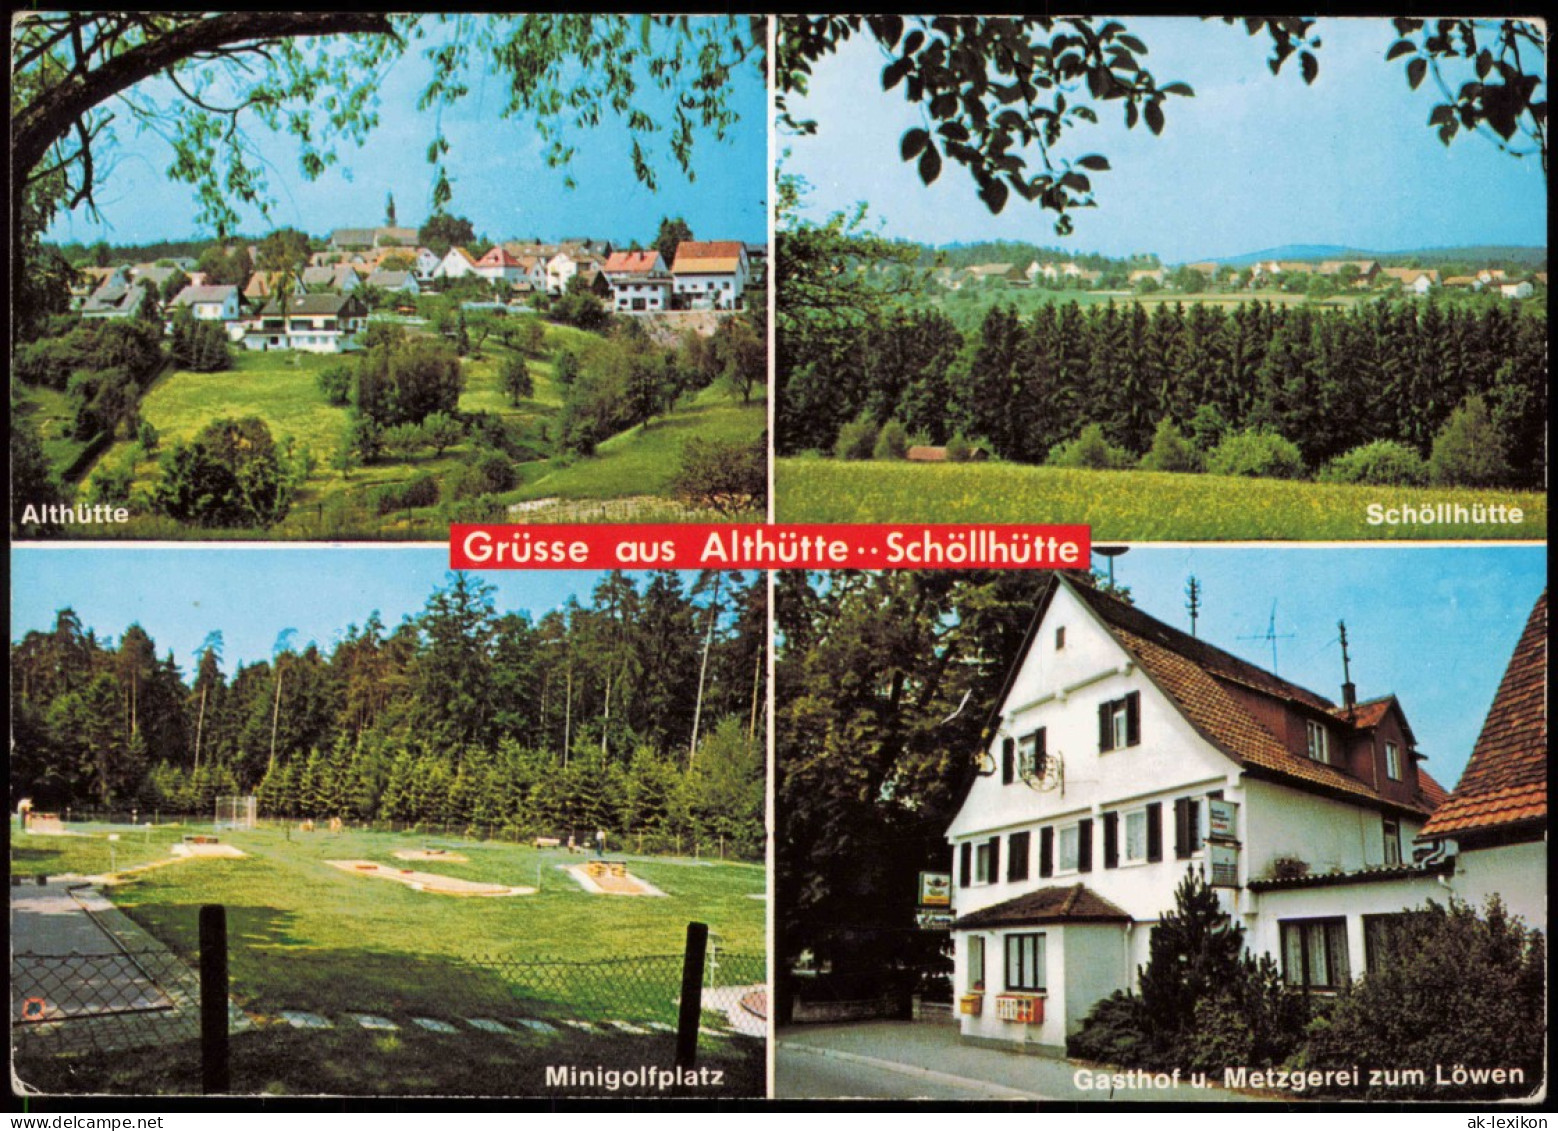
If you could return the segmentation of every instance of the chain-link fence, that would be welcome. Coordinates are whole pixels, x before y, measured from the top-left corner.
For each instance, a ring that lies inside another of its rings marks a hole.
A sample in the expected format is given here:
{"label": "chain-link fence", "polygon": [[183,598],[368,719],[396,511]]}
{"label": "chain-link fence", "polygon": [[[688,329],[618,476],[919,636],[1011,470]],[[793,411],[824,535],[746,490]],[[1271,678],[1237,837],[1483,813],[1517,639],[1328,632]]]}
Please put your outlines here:
{"label": "chain-link fence", "polygon": [[[716,939],[697,964],[701,943],[684,955],[623,957],[588,962],[354,952],[293,952],[213,945],[195,961],[155,947],[95,955],[16,953],[12,961],[12,1039],[14,1060],[21,1079],[45,1081],[44,1091],[108,1090],[193,1091],[214,1060],[221,1060],[221,1078],[271,1080],[278,1063],[296,1064],[312,1036],[340,1055],[342,1039],[365,1060],[397,1048],[397,1040],[448,1041],[448,1064],[457,1068],[471,1040],[488,1062],[513,1066],[512,1081],[533,1080],[535,1067],[561,1054],[575,1063],[690,1064],[689,1053],[751,1061],[751,1079],[759,1082],[768,1008],[765,956],[725,952]],[[229,987],[225,1026],[201,1014],[203,984]],[[683,989],[698,986],[696,1008],[684,1008]],[[440,1091],[434,1075],[425,1086]]]}

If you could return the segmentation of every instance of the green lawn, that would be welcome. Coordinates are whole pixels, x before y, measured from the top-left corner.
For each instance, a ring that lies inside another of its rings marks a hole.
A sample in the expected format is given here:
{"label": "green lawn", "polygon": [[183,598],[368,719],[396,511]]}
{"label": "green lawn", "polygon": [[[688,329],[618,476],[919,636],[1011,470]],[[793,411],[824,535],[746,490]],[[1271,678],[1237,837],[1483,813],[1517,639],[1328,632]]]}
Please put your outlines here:
{"label": "green lawn", "polygon": [[[340,833],[264,828],[222,833],[222,839],[250,854],[244,859],[192,859],[133,874],[107,891],[118,906],[176,953],[192,957],[198,950],[198,912],[205,903],[227,907],[232,998],[260,1022],[257,1030],[234,1037],[233,1058],[237,1090],[282,1092],[543,1094],[545,1064],[669,1065],[672,1037],[570,1033],[558,1019],[675,1023],[675,993],[688,921],[705,921],[725,958],[715,985],[764,982],[764,869],[759,865],[611,854],[667,897],[618,897],[588,894],[556,867],[588,857],[512,844],[363,831]],[[107,829],[87,827],[88,837],[21,837],[12,841],[12,874],[98,874],[108,867]],[[454,898],[341,871],[326,860],[364,859],[395,867],[541,889],[534,895],[499,898]],[[93,1087],[179,1091],[198,1084],[198,1068],[165,1050],[119,1056],[93,1069]],[[702,1042],[701,1062],[725,1065],[746,1094],[761,1093],[763,1074],[759,1042],[716,1035]],[[119,829],[117,866],[168,858],[167,847],[190,829],[170,825],[147,832]],[[522,1016],[558,1021],[561,1034],[492,1035],[470,1030],[469,1018],[511,1019]],[[80,1091],[82,1065],[44,1060],[29,1076]],[[296,1032],[278,1019],[280,1010],[306,1010],[338,1019],[329,1033]],[[401,1027],[395,1035],[377,1034],[338,1023],[346,1011],[386,1015]],[[393,851],[434,845],[468,856],[468,863],[399,861]],[[413,1016],[445,1020],[461,1032],[428,1034],[409,1020]]]}
{"label": "green lawn", "polygon": [[[1137,471],[1087,471],[996,463],[955,465],[896,462],[841,462],[825,459],[782,459],[775,467],[776,517],[783,522],[1071,523],[1091,525],[1094,540],[1314,540],[1543,539],[1546,535],[1546,497],[1540,493],[1490,490],[1374,487]],[[1508,504],[1524,509],[1521,525],[1432,524],[1369,525],[1366,510],[1372,502],[1391,507],[1437,503]]]}

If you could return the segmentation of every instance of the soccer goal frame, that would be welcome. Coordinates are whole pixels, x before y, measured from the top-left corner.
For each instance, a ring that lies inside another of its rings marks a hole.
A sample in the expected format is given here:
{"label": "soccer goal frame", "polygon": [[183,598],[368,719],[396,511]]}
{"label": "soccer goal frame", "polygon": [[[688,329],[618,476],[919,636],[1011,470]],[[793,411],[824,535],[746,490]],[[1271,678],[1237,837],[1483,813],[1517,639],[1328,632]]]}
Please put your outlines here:
{"label": "soccer goal frame", "polygon": [[257,827],[257,800],[254,795],[246,796],[225,796],[217,798],[215,804],[215,826],[216,830],[231,829],[253,829]]}

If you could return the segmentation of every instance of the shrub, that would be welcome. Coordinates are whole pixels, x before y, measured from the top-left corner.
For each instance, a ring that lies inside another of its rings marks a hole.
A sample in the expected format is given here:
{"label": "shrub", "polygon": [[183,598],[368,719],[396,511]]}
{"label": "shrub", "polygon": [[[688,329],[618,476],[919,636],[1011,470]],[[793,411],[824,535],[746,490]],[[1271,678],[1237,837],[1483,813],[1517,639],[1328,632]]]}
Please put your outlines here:
{"label": "shrub", "polygon": [[1457,407],[1435,437],[1428,463],[1429,475],[1433,484],[1441,486],[1493,487],[1507,482],[1510,476],[1503,437],[1494,423],[1481,396],[1473,394]]}
{"label": "shrub", "polygon": [[1130,1066],[1149,1066],[1153,1061],[1151,1046],[1148,1038],[1144,1007],[1139,997],[1121,990],[1097,1002],[1084,1020],[1078,1032],[1066,1037],[1066,1051],[1068,1056],[1110,1064]]}
{"label": "shrub", "polygon": [[1305,470],[1302,457],[1297,447],[1274,431],[1255,429],[1226,436],[1207,457],[1207,470],[1213,474],[1222,475],[1294,479],[1303,477]]}
{"label": "shrub", "polygon": [[958,463],[972,462],[978,449],[961,433],[957,433],[950,438],[946,446],[946,457],[949,462]]}
{"label": "shrub", "polygon": [[1140,465],[1143,469],[1170,472],[1195,472],[1200,470],[1202,461],[1199,452],[1168,416],[1158,423],[1150,450],[1141,458]]}
{"label": "shrub", "polygon": [[870,459],[874,451],[878,432],[875,422],[865,413],[843,426],[840,431],[835,446],[835,457],[842,460],[861,460]]}
{"label": "shrub", "polygon": [[349,402],[350,394],[354,379],[353,367],[346,362],[327,367],[318,374],[317,380],[318,386],[330,405],[344,408]]}
{"label": "shrub", "polygon": [[134,479],[134,456],[128,456],[111,463],[104,461],[91,476],[88,502],[114,505],[121,505],[128,503]]}
{"label": "shrub", "polygon": [[1099,469],[1117,469],[1127,467],[1135,462],[1130,453],[1122,448],[1110,445],[1105,438],[1100,424],[1087,424],[1075,439],[1057,445],[1051,449],[1046,462],[1049,466],[1068,468]]}
{"label": "shrub", "polygon": [[873,458],[880,460],[900,460],[905,458],[909,444],[907,431],[904,426],[895,421],[889,421],[880,429],[873,450]]}
{"label": "shrub", "polygon": [[1302,1058],[1305,1068],[1327,1068],[1353,1064],[1363,1049],[1377,1065],[1464,1067],[1469,1070],[1497,1067],[1522,1069],[1524,1085],[1469,1084],[1451,1090],[1435,1084],[1432,1074],[1420,1087],[1398,1086],[1369,1098],[1458,1100],[1489,1099],[1530,1095],[1542,1085],[1545,1060],[1545,947],[1542,934],[1510,915],[1494,895],[1480,917],[1474,908],[1452,897],[1448,908],[1429,902],[1424,909],[1394,917],[1372,938],[1377,957],[1365,977],[1342,988],[1328,1017],[1311,1025]]}
{"label": "shrub", "polygon": [[141,420],[137,432],[137,440],[144,453],[150,454],[155,451],[160,441],[160,433],[150,421]]}
{"label": "shrub", "polygon": [[440,494],[438,484],[430,474],[422,473],[401,485],[387,485],[376,492],[374,498],[378,515],[382,515],[397,511],[437,505]]}
{"label": "shrub", "polygon": [[1329,462],[1318,477],[1321,481],[1386,486],[1420,486],[1427,483],[1428,467],[1417,451],[1395,441],[1380,440],[1353,449]]}
{"label": "shrub", "polygon": [[518,475],[509,457],[504,453],[488,449],[475,452],[469,463],[475,477],[477,487],[476,494],[497,493],[513,489],[518,483]]}
{"label": "shrub", "polygon": [[1198,407],[1188,426],[1190,436],[1198,450],[1203,453],[1208,452],[1217,446],[1228,432],[1229,424],[1217,406],[1212,404],[1204,404]]}

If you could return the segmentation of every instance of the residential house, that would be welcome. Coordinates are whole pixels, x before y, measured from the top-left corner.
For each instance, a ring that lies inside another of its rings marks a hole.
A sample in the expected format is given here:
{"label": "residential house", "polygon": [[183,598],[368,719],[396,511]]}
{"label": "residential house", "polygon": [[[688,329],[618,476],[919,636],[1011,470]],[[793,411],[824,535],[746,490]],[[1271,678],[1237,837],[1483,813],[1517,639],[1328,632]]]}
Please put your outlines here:
{"label": "residential house", "polygon": [[528,276],[523,264],[501,245],[495,245],[484,254],[475,264],[475,273],[490,281],[512,284],[525,280]]}
{"label": "residential house", "polygon": [[613,308],[619,312],[646,312],[669,310],[672,285],[672,278],[661,254],[652,248],[644,251],[616,251],[604,263],[604,275],[611,288]]}
{"label": "residential house", "polygon": [[545,262],[545,286],[547,293],[556,296],[564,293],[568,282],[578,270],[578,263],[574,256],[566,251],[556,251]]}
{"label": "residential house", "polygon": [[464,248],[456,246],[450,248],[434,271],[433,279],[457,279],[477,274],[477,262]]}
{"label": "residential house", "polygon": [[1547,923],[1547,661],[1548,629],[1547,596],[1545,590],[1535,605],[1506,670],[1469,761],[1455,789],[1416,837],[1424,858],[1446,858],[1454,864],[1447,879],[1450,890],[1468,902],[1481,907],[1496,892],[1511,911],[1545,932]]}
{"label": "residential house", "polygon": [[105,283],[85,299],[78,311],[86,319],[133,318],[140,314],[148,295],[148,287],[139,283],[126,283],[118,280]]}
{"label": "residential house", "polygon": [[173,309],[188,307],[195,319],[206,321],[221,321],[230,323],[235,321],[241,316],[241,299],[239,290],[236,285],[228,284],[200,285],[192,284],[182,289],[169,306]]}
{"label": "residential house", "polygon": [[319,353],[340,353],[365,324],[368,310],[355,295],[323,294],[306,294],[289,300],[284,314],[279,298],[272,298],[246,330],[243,340],[246,347],[253,350],[290,349]]}
{"label": "residential house", "polygon": [[319,291],[326,290],[344,294],[349,293],[362,285],[363,279],[354,266],[349,263],[339,263],[331,265],[306,267],[299,278],[307,291]]}
{"label": "residential house", "polygon": [[1434,269],[1400,268],[1384,268],[1378,273],[1382,282],[1393,282],[1398,286],[1419,295],[1424,295],[1433,288],[1439,285],[1440,279],[1439,272]]}
{"label": "residential house", "polygon": [[382,226],[363,229],[337,229],[330,234],[330,248],[338,250],[352,250],[378,248],[416,248],[418,244],[418,230],[409,228]]}
{"label": "residential house", "polygon": [[1189,868],[1204,874],[1253,951],[1276,955],[1291,987],[1324,992],[1362,970],[1374,917],[1420,903],[1446,869],[1442,861],[1413,862],[1408,847],[1445,793],[1420,767],[1416,741],[1399,702],[1391,696],[1359,703],[1349,683],[1339,705],[1172,627],[1086,584],[1058,575],[1048,586],[989,724],[980,769],[947,833],[954,871],[954,977],[966,1040],[1058,1050],[1101,997],[1135,987],[1136,971],[1149,960],[1149,937]]}
{"label": "residential house", "polygon": [[740,302],[742,294],[751,276],[745,246],[741,241],[683,241],[677,246],[672,267],[674,301],[679,307],[692,308],[734,309]]}
{"label": "residential house", "polygon": [[1150,280],[1160,286],[1164,285],[1166,278],[1166,272],[1161,268],[1155,269],[1141,269],[1129,271],[1127,282],[1133,287],[1146,280]]}
{"label": "residential house", "polygon": [[[275,295],[284,278],[284,272],[257,272],[252,274],[243,291],[243,298],[256,307],[262,306],[264,302]],[[296,296],[305,292],[306,286],[300,274],[291,277],[289,290]]]}
{"label": "residential house", "polygon": [[180,272],[181,268],[175,265],[160,266],[154,263],[138,264],[131,268],[129,275],[132,281],[146,286],[154,293],[158,293],[166,282]]}
{"label": "residential house", "polygon": [[1026,284],[1028,280],[1021,270],[1013,265],[1004,263],[993,263],[970,266],[967,271],[970,280],[978,282],[992,280],[1008,284]]}
{"label": "residential house", "polygon": [[1504,283],[1499,286],[1500,293],[1504,298],[1522,299],[1531,297],[1535,291],[1531,282],[1523,280],[1515,283]]}
{"label": "residential house", "polygon": [[131,282],[128,272],[124,268],[83,266],[75,268],[75,276],[70,288],[72,306],[78,309],[99,289],[111,283],[127,285]]}
{"label": "residential house", "polygon": [[441,257],[426,247],[419,247],[416,252],[416,256],[413,270],[420,283],[431,281],[441,261]]}
{"label": "residential house", "polygon": [[380,269],[372,272],[365,281],[365,285],[390,293],[406,294],[414,297],[422,292],[413,272],[402,270],[386,270]]}

